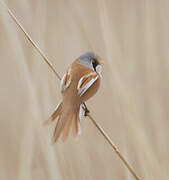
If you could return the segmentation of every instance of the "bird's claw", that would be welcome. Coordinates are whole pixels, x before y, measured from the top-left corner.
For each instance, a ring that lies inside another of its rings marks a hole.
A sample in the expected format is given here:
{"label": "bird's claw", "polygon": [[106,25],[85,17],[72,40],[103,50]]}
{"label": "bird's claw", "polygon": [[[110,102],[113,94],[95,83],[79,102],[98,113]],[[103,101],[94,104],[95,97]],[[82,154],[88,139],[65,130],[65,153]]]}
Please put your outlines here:
{"label": "bird's claw", "polygon": [[83,103],[84,107],[84,116],[86,117],[90,112],[85,103]]}
{"label": "bird's claw", "polygon": [[84,115],[85,117],[91,112],[87,109],[89,108],[85,108],[84,112],[85,110]]}

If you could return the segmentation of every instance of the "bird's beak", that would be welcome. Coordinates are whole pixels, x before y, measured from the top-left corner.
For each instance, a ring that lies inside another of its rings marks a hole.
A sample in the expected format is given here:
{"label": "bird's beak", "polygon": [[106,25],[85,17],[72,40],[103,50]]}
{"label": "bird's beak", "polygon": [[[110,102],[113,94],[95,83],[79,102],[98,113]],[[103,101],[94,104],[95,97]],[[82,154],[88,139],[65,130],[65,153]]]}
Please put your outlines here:
{"label": "bird's beak", "polygon": [[104,61],[99,61],[100,66],[101,65],[104,65]]}

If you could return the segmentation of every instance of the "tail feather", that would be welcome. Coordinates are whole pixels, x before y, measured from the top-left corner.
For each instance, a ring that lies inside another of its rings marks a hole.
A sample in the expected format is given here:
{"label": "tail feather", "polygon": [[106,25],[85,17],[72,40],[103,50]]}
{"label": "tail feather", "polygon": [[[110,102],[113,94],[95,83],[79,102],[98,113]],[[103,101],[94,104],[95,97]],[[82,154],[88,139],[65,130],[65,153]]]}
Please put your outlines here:
{"label": "tail feather", "polygon": [[52,122],[58,117],[57,123],[53,133],[52,142],[55,143],[58,139],[60,137],[61,133],[63,133],[62,140],[65,141],[68,137],[70,131],[70,127],[71,127],[73,123],[73,135],[75,136],[80,135],[81,131],[80,123],[81,119],[81,106],[75,111],[73,111],[69,109],[66,108],[68,107],[63,106],[63,105],[62,101],[57,107],[56,109],[47,121],[44,122],[43,125],[46,125]]}
{"label": "tail feather", "polygon": [[78,116],[79,112],[75,114],[73,118],[73,135],[76,136],[78,135]]}
{"label": "tail feather", "polygon": [[82,106],[80,106],[79,109],[75,115],[73,121],[73,134],[74,136],[81,135],[81,126],[80,122],[81,124],[82,110]]}
{"label": "tail feather", "polygon": [[44,126],[49,124],[54,121],[57,117],[58,116],[61,114],[62,108],[62,102],[59,104],[58,105],[53,113],[50,117],[49,119],[44,122],[43,123]]}
{"label": "tail feather", "polygon": [[62,131],[66,124],[66,122],[67,122],[71,121],[72,117],[73,114],[71,113],[62,113],[59,117],[58,121],[55,128],[52,141],[54,143],[57,141]]}
{"label": "tail feather", "polygon": [[63,130],[62,140],[63,142],[67,139],[69,135],[70,129],[72,123],[73,117],[74,119],[75,114],[72,113],[69,118],[68,120],[67,118],[67,121]]}

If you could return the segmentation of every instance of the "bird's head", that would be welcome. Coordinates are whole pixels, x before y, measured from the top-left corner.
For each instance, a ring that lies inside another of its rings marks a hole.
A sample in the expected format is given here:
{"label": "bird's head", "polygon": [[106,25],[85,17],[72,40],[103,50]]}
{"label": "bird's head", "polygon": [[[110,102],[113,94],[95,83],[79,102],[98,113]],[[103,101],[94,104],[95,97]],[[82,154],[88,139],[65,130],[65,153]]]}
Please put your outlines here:
{"label": "bird's head", "polygon": [[87,52],[85,53],[78,58],[80,64],[81,64],[97,72],[98,73],[102,72],[101,71],[101,67],[104,63],[100,58],[98,55],[93,52]]}

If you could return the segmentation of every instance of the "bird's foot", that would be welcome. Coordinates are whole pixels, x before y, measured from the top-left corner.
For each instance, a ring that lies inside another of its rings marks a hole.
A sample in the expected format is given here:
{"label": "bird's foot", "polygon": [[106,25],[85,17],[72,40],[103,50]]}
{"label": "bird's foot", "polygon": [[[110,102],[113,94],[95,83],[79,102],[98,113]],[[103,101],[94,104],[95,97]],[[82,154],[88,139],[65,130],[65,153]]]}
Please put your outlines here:
{"label": "bird's foot", "polygon": [[85,109],[84,115],[86,118],[86,115],[87,117],[90,112],[86,107]]}
{"label": "bird's foot", "polygon": [[84,107],[84,116],[86,117],[90,112],[85,103],[83,103]]}

